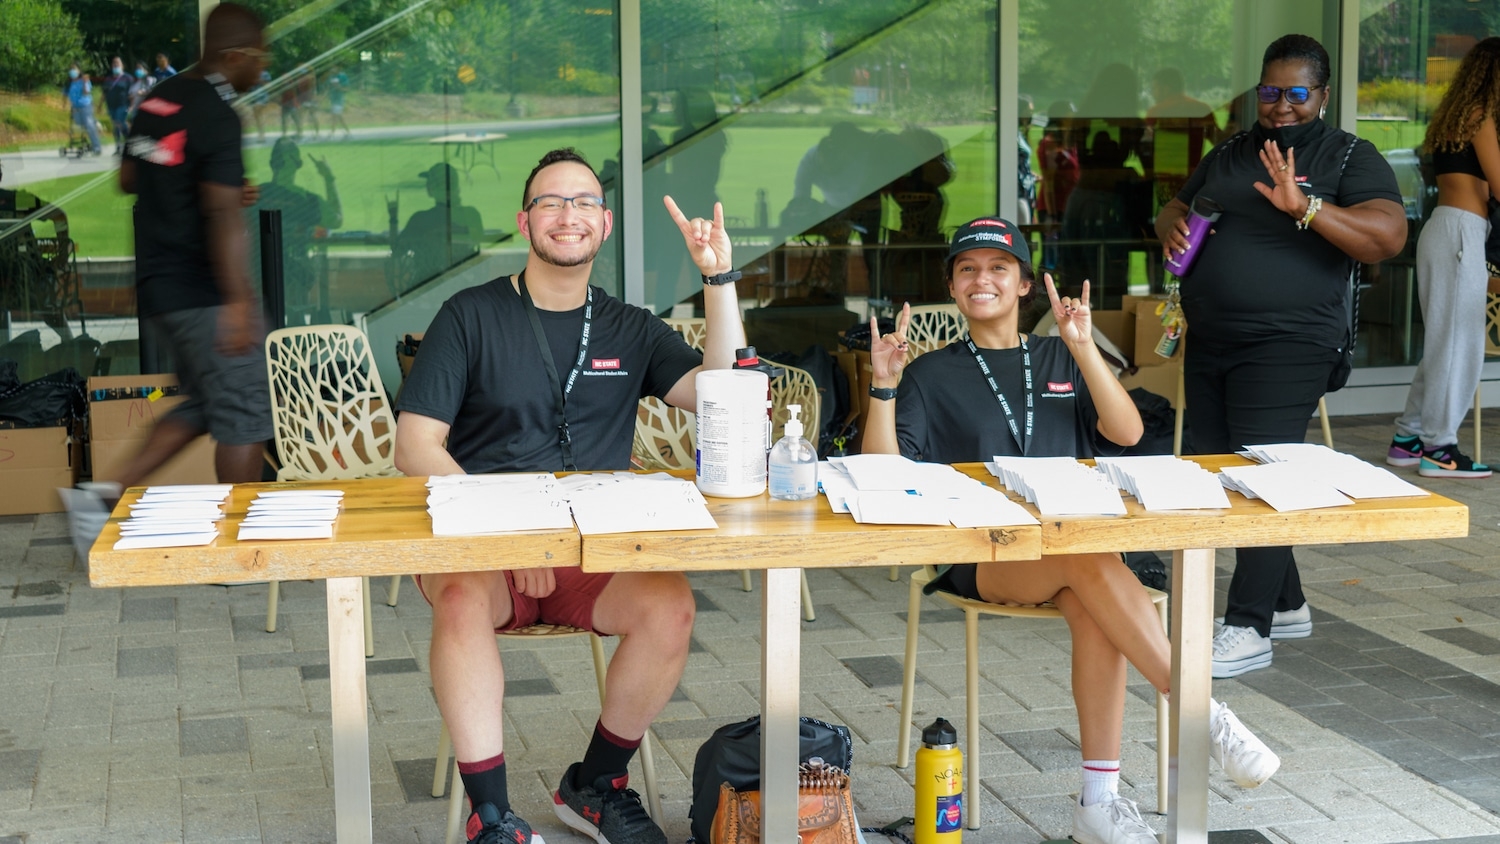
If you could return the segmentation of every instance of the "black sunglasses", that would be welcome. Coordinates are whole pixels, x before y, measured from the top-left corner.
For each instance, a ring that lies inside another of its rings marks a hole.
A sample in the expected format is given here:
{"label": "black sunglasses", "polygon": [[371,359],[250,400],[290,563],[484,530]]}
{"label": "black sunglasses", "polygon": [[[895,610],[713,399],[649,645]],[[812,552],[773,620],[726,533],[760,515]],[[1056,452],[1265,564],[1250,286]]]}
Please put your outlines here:
{"label": "black sunglasses", "polygon": [[1312,92],[1326,86],[1296,86],[1284,88],[1267,85],[1261,85],[1256,88],[1257,95],[1261,103],[1270,104],[1278,102],[1284,94],[1289,104],[1300,105],[1307,102]]}

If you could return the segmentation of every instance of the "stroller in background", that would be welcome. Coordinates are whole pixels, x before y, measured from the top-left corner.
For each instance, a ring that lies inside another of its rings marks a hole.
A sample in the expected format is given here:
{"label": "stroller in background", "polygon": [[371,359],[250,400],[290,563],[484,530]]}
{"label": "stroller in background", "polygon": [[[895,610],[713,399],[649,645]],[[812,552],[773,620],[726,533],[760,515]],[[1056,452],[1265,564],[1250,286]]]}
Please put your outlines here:
{"label": "stroller in background", "polygon": [[70,156],[81,158],[88,154],[101,155],[102,151],[92,151],[88,132],[74,120],[69,120],[69,136],[65,145],[59,148],[60,157],[66,158]]}

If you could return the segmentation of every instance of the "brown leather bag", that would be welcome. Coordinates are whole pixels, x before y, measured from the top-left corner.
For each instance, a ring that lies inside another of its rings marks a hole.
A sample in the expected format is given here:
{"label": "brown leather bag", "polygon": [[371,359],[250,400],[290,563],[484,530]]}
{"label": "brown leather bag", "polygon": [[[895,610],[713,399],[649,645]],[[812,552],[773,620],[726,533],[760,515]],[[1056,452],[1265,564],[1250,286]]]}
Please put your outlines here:
{"label": "brown leather bag", "polygon": [[[839,768],[824,764],[821,758],[814,757],[799,767],[798,831],[800,844],[858,844],[848,775]],[[760,844],[760,805],[761,795],[759,791],[737,791],[725,782],[720,789],[719,800],[711,830],[711,844]]]}

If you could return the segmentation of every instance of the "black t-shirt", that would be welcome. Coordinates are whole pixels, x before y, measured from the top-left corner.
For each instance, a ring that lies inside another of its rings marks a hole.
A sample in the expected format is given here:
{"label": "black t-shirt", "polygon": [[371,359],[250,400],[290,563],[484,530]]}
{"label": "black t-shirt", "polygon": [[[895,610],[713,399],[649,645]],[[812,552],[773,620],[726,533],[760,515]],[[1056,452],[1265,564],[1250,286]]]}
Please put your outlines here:
{"label": "black t-shirt", "polygon": [[[1348,324],[1344,306],[1351,258],[1314,231],[1298,231],[1296,221],[1254,190],[1254,183],[1272,184],[1259,155],[1266,137],[1260,125],[1216,148],[1193,173],[1177,198],[1190,206],[1198,194],[1211,198],[1226,208],[1181,287],[1182,303],[1194,341],[1213,344],[1238,345],[1283,338],[1294,338],[1336,349],[1342,345]],[[1342,175],[1339,170],[1355,136],[1321,122],[1294,144],[1297,179],[1306,193],[1343,208],[1374,199],[1388,199],[1400,205],[1402,198],[1393,170],[1369,141],[1356,140]]]}
{"label": "black t-shirt", "polygon": [[[1038,457],[1061,456],[1084,458],[1123,452],[1122,448],[1105,440],[1097,431],[1098,417],[1085,383],[1067,347],[1060,338],[1028,336],[1035,401],[1035,420],[1030,446],[1023,456],[1001,407],[966,343],[959,341],[916,358],[907,368],[897,392],[896,427],[900,452],[911,459],[943,463],[986,461],[997,455]],[[1021,349],[980,350],[1012,410],[1019,433],[1025,436],[1026,408]]]}
{"label": "black t-shirt", "polygon": [[[454,294],[443,306],[425,334],[411,372],[403,386],[397,411],[415,413],[451,424],[447,451],[466,472],[557,471],[563,468],[557,433],[554,392],[521,299],[508,276]],[[629,469],[638,398],[646,396],[664,397],[683,375],[701,364],[701,355],[651,312],[621,302],[595,286],[589,347],[565,408],[576,466],[587,471]],[[565,312],[538,311],[558,376],[565,383],[577,358],[583,315],[583,308]]]}
{"label": "black t-shirt", "polygon": [[183,309],[217,306],[222,303],[210,258],[199,192],[202,182],[239,188],[244,182],[240,121],[230,104],[235,95],[228,83],[213,84],[201,78],[178,74],[154,87],[138,109],[124,155],[135,162],[138,200],[135,207],[136,271],[139,314],[143,317]]}

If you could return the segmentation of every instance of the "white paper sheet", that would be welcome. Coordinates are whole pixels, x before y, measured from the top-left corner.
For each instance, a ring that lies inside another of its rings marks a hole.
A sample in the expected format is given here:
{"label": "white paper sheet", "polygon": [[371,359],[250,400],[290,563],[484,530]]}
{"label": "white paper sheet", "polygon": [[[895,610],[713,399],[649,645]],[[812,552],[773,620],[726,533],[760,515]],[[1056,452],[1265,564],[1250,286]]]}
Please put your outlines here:
{"label": "white paper sheet", "polygon": [[218,531],[185,534],[125,536],[115,542],[113,549],[118,550],[182,547],[199,546],[210,544],[218,537]]}
{"label": "white paper sheet", "polygon": [[1322,481],[1299,465],[1292,463],[1273,463],[1263,465],[1224,467],[1220,473],[1232,481],[1236,488],[1243,493],[1247,491],[1254,497],[1258,497],[1278,511],[1282,512],[1350,505],[1354,502],[1328,483]]}
{"label": "white paper sheet", "polygon": [[668,476],[621,475],[591,476],[596,482],[584,488],[574,490],[568,495],[573,517],[582,535],[629,532],[712,529],[717,526],[701,493],[693,483]]}

